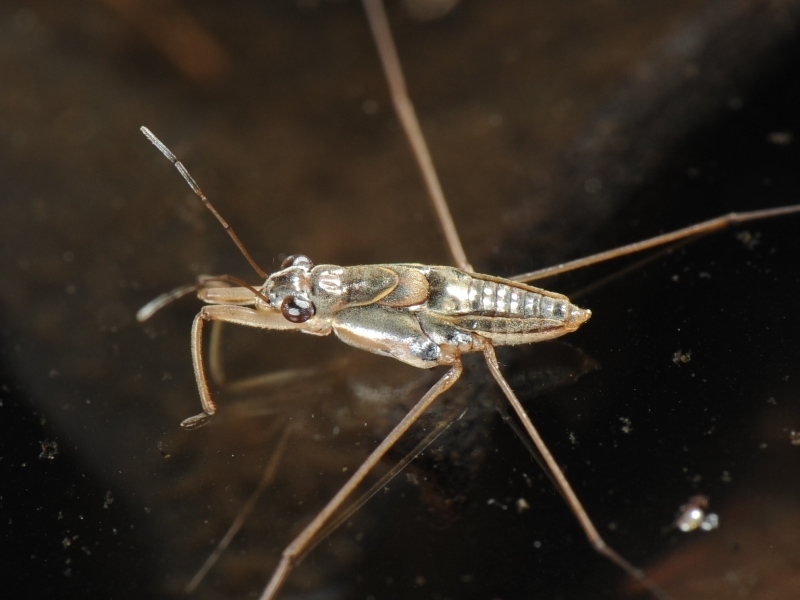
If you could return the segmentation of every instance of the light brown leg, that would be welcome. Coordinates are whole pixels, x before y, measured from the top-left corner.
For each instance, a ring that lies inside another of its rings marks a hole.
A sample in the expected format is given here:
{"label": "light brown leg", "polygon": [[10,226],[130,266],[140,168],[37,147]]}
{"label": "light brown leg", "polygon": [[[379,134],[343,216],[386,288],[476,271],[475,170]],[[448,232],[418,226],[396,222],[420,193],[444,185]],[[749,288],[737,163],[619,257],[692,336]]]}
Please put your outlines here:
{"label": "light brown leg", "polygon": [[321,530],[323,530],[335,512],[339,510],[343,504],[386,453],[437,398],[454,384],[463,372],[462,362],[458,361],[453,364],[448,372],[434,385],[364,461],[351,477],[328,503],[287,547],[282,554],[281,559],[261,597],[261,600],[272,600],[275,596],[294,565]]}
{"label": "light brown leg", "polygon": [[390,94],[395,110],[403,128],[423,177],[427,190],[456,266],[463,270],[473,272],[472,267],[468,261],[443,192],[424,137],[411,100],[408,94],[406,84],[383,4],[381,0],[364,0],[364,6],[390,90]]}
{"label": "light brown leg", "polygon": [[370,499],[379,491],[384,489],[389,483],[457,421],[463,417],[467,411],[463,410],[457,416],[454,411],[438,422],[434,428],[426,434],[422,440],[398,462],[355,501],[349,505],[323,528],[299,557],[299,561],[309,552],[343,523],[347,521]]}
{"label": "light brown leg", "polygon": [[203,329],[206,321],[218,321],[265,329],[280,329],[285,326],[286,321],[278,314],[259,312],[254,309],[242,306],[220,304],[203,306],[193,322],[191,334],[191,351],[194,370],[203,412],[199,414],[184,420],[181,424],[185,429],[196,429],[206,424],[210,418],[216,411],[216,405],[212,399],[203,362]]}
{"label": "light brown leg", "polygon": [[222,345],[222,331],[224,326],[222,321],[214,321],[211,325],[211,329],[209,337],[208,356],[208,369],[211,380],[216,386],[223,386],[226,382],[226,375],[221,351]]}
{"label": "light brown leg", "polygon": [[579,522],[593,547],[601,554],[616,564],[630,576],[638,581],[657,598],[664,600],[669,599],[668,595],[645,576],[642,570],[635,567],[609,546],[602,538],[555,460],[510,386],[500,371],[493,346],[487,340],[483,349],[485,358],[490,371],[521,421],[527,433],[541,455],[556,485]]}
{"label": "light brown leg", "polygon": [[800,214],[800,205],[794,205],[739,213],[731,213],[674,231],[613,249],[557,265],[514,276],[509,279],[525,283],[574,270],[598,263],[633,254],[682,240],[697,237],[743,223],[794,214]]}
{"label": "light brown leg", "polygon": [[190,284],[182,286],[163,294],[152,300],[142,307],[137,313],[136,317],[138,322],[145,322],[164,307],[187,295],[197,291],[199,288],[199,284]]}
{"label": "light brown leg", "polygon": [[204,323],[208,318],[206,308],[204,306],[194,319],[191,331],[191,353],[194,370],[203,412],[182,421],[181,426],[187,429],[195,429],[207,424],[208,420],[216,411],[216,404],[212,400],[203,363],[203,333]]}

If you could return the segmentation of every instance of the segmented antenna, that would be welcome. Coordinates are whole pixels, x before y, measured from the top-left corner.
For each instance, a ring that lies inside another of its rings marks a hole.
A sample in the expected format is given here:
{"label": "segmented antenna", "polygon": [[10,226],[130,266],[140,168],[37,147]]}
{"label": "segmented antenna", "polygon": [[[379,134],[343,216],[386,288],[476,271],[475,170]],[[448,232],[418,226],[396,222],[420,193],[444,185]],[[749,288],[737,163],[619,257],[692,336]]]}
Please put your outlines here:
{"label": "segmented antenna", "polygon": [[164,155],[177,169],[194,192],[222,226],[250,265],[262,279],[267,279],[267,273],[259,267],[238,237],[233,229],[217,211],[198,185],[185,167],[177,158],[173,152],[168,148],[147,128],[143,126],[139,129]]}

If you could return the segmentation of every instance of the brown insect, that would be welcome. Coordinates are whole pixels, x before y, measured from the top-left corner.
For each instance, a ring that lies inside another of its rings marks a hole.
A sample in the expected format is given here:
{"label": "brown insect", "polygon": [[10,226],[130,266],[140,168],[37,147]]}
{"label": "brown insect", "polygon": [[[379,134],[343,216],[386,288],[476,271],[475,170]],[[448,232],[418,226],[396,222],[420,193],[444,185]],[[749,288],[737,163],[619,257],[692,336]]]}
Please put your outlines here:
{"label": "brown insect", "polygon": [[265,600],[275,598],[294,564],[321,538],[357,489],[388,451],[436,400],[456,383],[463,371],[461,356],[471,352],[482,353],[488,368],[545,463],[546,468],[595,549],[660,598],[668,597],[645,574],[606,544],[501,371],[495,355],[495,346],[529,344],[573,332],[590,318],[592,312],[574,305],[566,296],[528,285],[532,281],[716,231],[736,224],[798,213],[799,205],[742,213],[733,213],[643,241],[508,279],[475,273],[469,263],[449,211],[410,100],[380,0],[364,0],[391,91],[392,100],[422,172],[456,266],[435,266],[411,263],[349,266],[315,265],[304,255],[290,255],[276,272],[269,275],[257,265],[229,224],[222,218],[175,155],[146,128],[141,130],[177,168],[235,243],[264,283],[250,285],[230,277],[211,277],[160,296],[139,311],[139,320],[143,321],[174,300],[194,291],[205,304],[193,322],[190,348],[203,412],[184,420],[186,429],[201,427],[218,410],[211,396],[204,354],[204,324],[224,322],[265,329],[295,330],[314,335],[334,334],[347,344],[421,368],[448,367],[442,376],[373,451],[339,491],[288,546],[261,597]]}

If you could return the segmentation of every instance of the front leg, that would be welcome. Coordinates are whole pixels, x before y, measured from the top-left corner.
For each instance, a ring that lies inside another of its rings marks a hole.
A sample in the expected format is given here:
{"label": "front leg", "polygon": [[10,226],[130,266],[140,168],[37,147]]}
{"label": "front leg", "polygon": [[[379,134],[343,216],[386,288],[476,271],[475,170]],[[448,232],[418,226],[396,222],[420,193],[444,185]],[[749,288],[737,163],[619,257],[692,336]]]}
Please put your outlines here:
{"label": "front leg", "polygon": [[221,323],[232,323],[252,327],[275,330],[298,328],[293,324],[287,321],[279,314],[260,311],[249,307],[230,305],[211,305],[202,307],[200,311],[194,320],[191,333],[191,351],[194,370],[203,412],[197,415],[185,419],[181,424],[185,429],[196,429],[206,424],[208,420],[216,411],[216,403],[212,400],[203,359],[203,329],[206,321]]}
{"label": "front leg", "polygon": [[208,354],[208,369],[211,381],[217,386],[222,386],[226,383],[227,379],[222,356],[222,337],[223,321],[218,321],[211,322],[211,330],[209,335]]}

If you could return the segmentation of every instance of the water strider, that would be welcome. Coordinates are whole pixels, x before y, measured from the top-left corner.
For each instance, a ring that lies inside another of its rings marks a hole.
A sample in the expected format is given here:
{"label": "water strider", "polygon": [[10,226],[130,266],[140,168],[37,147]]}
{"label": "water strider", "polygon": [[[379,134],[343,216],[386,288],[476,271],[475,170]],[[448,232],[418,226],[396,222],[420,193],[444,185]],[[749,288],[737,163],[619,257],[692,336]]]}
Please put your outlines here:
{"label": "water strider", "polygon": [[[447,366],[448,370],[355,472],[352,477],[286,550],[262,598],[274,598],[294,563],[314,544],[337,512],[383,456],[424,411],[461,376],[461,354],[481,351],[491,372],[543,458],[554,480],[595,548],[660,597],[666,597],[641,572],[606,545],[500,371],[493,346],[531,343],[572,332],[588,320],[591,313],[572,304],[565,296],[525,285],[536,279],[709,232],[741,222],[800,212],[797,206],[728,215],[641,242],[507,280],[474,273],[470,267],[449,214],[408,97],[385,20],[377,2],[366,2],[398,114],[411,142],[436,206],[456,267],[409,264],[364,265],[352,267],[313,265],[310,259],[299,254],[288,258],[277,272],[268,276],[252,259],[229,225],[221,218],[177,158],[145,128],[144,133],[173,163],[224,227],[264,282],[251,287],[229,277],[203,278],[198,283],[161,296],[139,311],[142,321],[173,300],[194,290],[206,304],[195,319],[192,331],[192,355],[203,412],[183,422],[188,429],[205,424],[217,409],[210,395],[203,352],[203,331],[205,322],[228,322],[267,329],[294,329],[315,335],[336,334],[342,341],[374,353],[387,355],[420,368]],[[216,368],[212,341],[211,371]]]}

